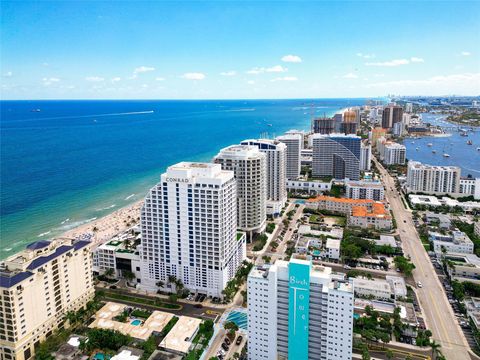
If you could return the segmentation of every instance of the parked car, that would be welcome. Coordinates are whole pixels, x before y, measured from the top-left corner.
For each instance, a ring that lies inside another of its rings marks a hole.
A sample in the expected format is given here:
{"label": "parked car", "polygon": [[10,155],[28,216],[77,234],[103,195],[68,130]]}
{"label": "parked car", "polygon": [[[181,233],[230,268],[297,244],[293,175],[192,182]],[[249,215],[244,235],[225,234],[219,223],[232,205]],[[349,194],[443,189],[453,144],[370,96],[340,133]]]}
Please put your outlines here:
{"label": "parked car", "polygon": [[240,335],[241,336],[238,336],[236,341],[236,345],[240,345],[243,339],[244,338]]}
{"label": "parked car", "polygon": [[227,338],[225,338],[224,341],[227,345],[230,345],[231,343],[231,341]]}
{"label": "parked car", "polygon": [[419,280],[417,283],[417,287],[420,288],[424,287],[423,286],[421,282]]}

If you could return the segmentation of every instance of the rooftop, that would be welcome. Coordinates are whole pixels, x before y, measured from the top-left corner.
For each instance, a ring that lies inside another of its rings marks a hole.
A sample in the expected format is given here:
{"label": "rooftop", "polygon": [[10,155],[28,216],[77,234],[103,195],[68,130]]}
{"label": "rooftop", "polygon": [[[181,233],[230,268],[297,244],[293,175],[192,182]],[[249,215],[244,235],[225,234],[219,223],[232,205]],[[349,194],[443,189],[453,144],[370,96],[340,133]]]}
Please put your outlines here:
{"label": "rooftop", "polygon": [[91,328],[99,328],[115,330],[121,332],[122,334],[129,335],[136,339],[145,340],[154,332],[161,332],[166,325],[175,316],[172,314],[159,311],[154,311],[149,318],[144,321],[139,325],[133,325],[130,320],[125,323],[113,320],[113,318],[122,313],[127,306],[125,305],[111,302],[107,302],[95,315],[95,320],[88,326]]}
{"label": "rooftop", "polygon": [[180,353],[187,353],[191,345],[193,338],[197,332],[199,326],[202,322],[202,320],[195,318],[184,316],[179,316],[179,320],[177,322],[174,326],[162,341],[159,345],[159,347],[170,350]]}
{"label": "rooftop", "polygon": [[376,202],[374,204],[373,202],[371,209],[367,209],[366,207],[362,206],[353,206],[352,209],[352,216],[357,217],[367,217],[386,218],[390,218],[390,216],[389,212],[382,203]]}

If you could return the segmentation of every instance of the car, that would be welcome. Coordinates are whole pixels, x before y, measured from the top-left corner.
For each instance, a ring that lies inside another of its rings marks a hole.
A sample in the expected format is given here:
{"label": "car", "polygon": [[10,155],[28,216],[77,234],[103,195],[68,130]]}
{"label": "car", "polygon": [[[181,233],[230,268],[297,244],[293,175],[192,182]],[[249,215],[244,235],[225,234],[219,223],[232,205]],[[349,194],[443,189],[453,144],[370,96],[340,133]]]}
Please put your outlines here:
{"label": "car", "polygon": [[222,343],[221,347],[226,351],[230,350],[229,349],[229,346],[225,343]]}
{"label": "car", "polygon": [[236,341],[236,345],[240,345],[243,339],[243,338],[241,335],[237,337]]}
{"label": "car", "polygon": [[347,270],[350,270],[352,268],[348,265],[344,265],[343,268]]}
{"label": "car", "polygon": [[231,343],[230,339],[226,338],[225,337],[224,342],[228,345],[232,344]]}
{"label": "car", "polygon": [[417,283],[417,287],[420,288],[424,287],[423,286],[421,282],[419,280]]}
{"label": "car", "polygon": [[201,304],[195,304],[194,307],[199,309],[203,308],[203,305]]}

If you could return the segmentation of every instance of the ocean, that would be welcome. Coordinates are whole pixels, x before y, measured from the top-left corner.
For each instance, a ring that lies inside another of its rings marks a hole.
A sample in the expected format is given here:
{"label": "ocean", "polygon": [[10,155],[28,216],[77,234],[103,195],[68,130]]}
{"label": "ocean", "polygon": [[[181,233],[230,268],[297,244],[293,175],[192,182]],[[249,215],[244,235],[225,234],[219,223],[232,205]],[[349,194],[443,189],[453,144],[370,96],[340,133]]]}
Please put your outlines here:
{"label": "ocean", "polygon": [[[480,151],[477,151],[477,147],[480,147],[480,128],[476,127],[473,131],[469,131],[467,137],[461,136],[459,131],[453,130],[448,130],[450,136],[446,137],[423,137],[419,139],[405,138],[404,143],[407,149],[407,159],[418,161],[428,164],[435,165],[457,166],[461,168],[463,177],[470,175],[475,178],[480,177]],[[446,121],[444,115],[426,113],[422,114],[422,118],[425,123],[447,127],[457,126]],[[442,153],[447,153],[451,157],[444,157]],[[468,139],[472,141],[472,145],[467,144]],[[430,142],[432,146],[427,146]],[[431,151],[436,150],[435,154]]]}
{"label": "ocean", "polygon": [[248,138],[269,137],[277,136],[290,129],[309,130],[311,115],[332,115],[342,108],[364,104],[367,99],[300,99],[295,100],[167,101],[142,100],[116,101],[1,101],[0,134],[1,138],[0,237],[0,259],[7,257],[35,240],[51,238],[84,223],[103,216],[143,198],[169,165],[182,161],[209,161],[222,148]]}

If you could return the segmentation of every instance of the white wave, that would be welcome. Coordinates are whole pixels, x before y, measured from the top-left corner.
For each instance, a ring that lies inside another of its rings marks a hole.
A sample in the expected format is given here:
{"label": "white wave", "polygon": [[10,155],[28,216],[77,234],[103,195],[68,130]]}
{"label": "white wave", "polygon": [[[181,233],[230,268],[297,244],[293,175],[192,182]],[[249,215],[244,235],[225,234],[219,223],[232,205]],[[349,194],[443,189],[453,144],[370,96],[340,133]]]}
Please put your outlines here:
{"label": "white wave", "polygon": [[12,248],[4,248],[3,251],[8,252],[12,250]]}
{"label": "white wave", "polygon": [[136,194],[132,194],[128,196],[123,200],[128,200],[134,196]]}
{"label": "white wave", "polygon": [[62,224],[62,225],[70,220],[68,217],[67,219],[66,219],[60,223]]}
{"label": "white wave", "polygon": [[42,233],[37,236],[38,237],[42,237],[47,235],[51,233],[51,231],[47,231],[47,232]]}
{"label": "white wave", "polygon": [[257,109],[253,108],[245,108],[243,109],[234,109],[224,110],[224,112],[239,112],[250,111],[254,111]]}
{"label": "white wave", "polygon": [[32,118],[20,120],[17,121],[25,121],[48,120],[67,119],[84,118],[99,117],[120,116],[132,115],[151,114],[155,112],[153,110],[149,110],[147,111],[128,112],[118,113],[96,114],[86,115],[68,116],[54,117],[36,118]]}
{"label": "white wave", "polygon": [[94,217],[89,219],[76,221],[66,224],[53,230],[58,231],[64,232],[77,227],[85,224],[89,222],[93,221],[97,219],[97,217]]}
{"label": "white wave", "polygon": [[113,204],[109,206],[108,207],[96,209],[96,211],[102,211],[111,209],[115,207],[116,205],[117,204]]}

